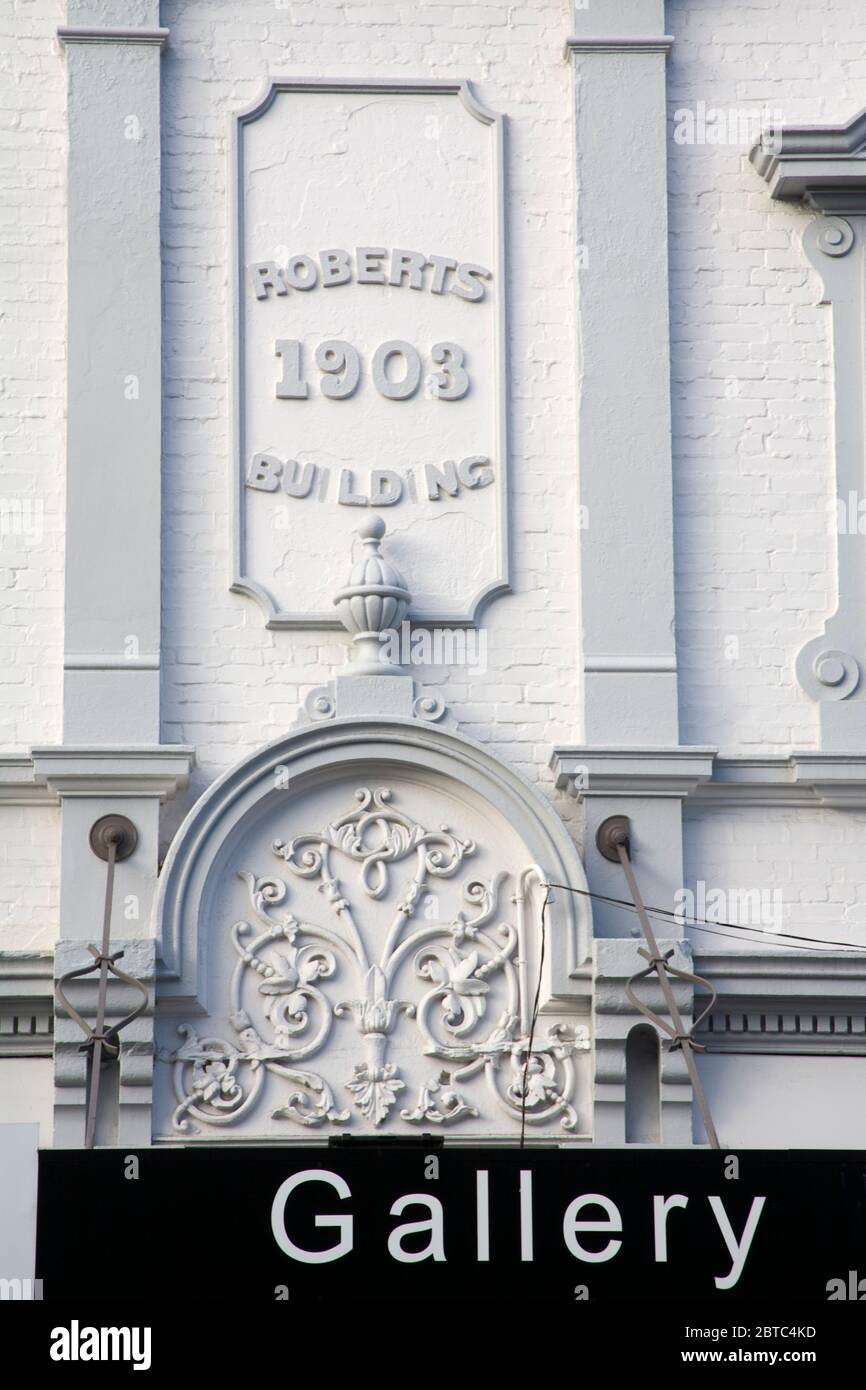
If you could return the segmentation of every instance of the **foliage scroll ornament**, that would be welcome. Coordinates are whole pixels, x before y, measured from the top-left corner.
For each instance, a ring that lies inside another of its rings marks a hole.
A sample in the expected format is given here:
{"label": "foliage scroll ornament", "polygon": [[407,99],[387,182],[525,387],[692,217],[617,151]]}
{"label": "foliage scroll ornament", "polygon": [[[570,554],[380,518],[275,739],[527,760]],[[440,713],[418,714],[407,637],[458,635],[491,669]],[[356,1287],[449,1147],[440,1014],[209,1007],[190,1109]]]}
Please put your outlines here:
{"label": "foliage scroll ornament", "polygon": [[[481,1114],[459,1091],[460,1084],[483,1072],[491,1098],[511,1120],[540,1125],[557,1120],[565,1132],[576,1129],[574,1053],[589,1049],[585,1031],[555,1025],[529,1049],[533,984],[528,977],[528,934],[533,894],[544,880],[534,865],[518,874],[513,898],[515,922],[496,921],[505,873],[463,884],[464,907],[447,920],[428,920],[419,910],[435,880],[453,878],[476,849],[445,826],[428,831],[394,806],[388,788],[361,788],[355,793],[356,807],[321,831],[274,842],[272,848],[292,876],[314,882],[331,916],[330,923],[302,920],[289,910],[290,889],[287,880],[240,871],[250,899],[250,919],[234,923],[230,936],[237,959],[230,983],[230,1019],[237,1041],[198,1036],[189,1024],[179,1027],[184,1043],[170,1055],[177,1103],[173,1118],[174,1130],[237,1124],[255,1107],[268,1074],[285,1083],[281,1103],[270,1116],[307,1127],[350,1124],[351,1108],[342,1108],[322,1075],[307,1069],[305,1061],[324,1050],[339,1020],[352,1020],[361,1045],[353,1072],[342,1084],[366,1124],[379,1127],[400,1101],[399,1117],[406,1125],[452,1125]],[[349,891],[335,873],[338,859],[356,867],[359,892],[372,904],[385,900],[398,864],[413,863],[415,872],[401,884],[375,956],[358,923]],[[421,1053],[448,1065],[422,1085],[413,1104],[401,1094],[407,1085],[387,1050],[400,1016],[414,1021]],[[395,977],[410,962],[417,984],[412,1000],[394,997]],[[354,995],[341,998],[349,981]]]}

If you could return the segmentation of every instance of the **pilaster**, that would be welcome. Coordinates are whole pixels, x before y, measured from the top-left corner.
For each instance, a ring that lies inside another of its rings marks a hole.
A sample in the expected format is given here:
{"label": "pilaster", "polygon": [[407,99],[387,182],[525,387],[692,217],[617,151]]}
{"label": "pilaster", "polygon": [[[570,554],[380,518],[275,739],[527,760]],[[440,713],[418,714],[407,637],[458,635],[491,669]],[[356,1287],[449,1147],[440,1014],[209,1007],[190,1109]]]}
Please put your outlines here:
{"label": "pilaster", "polygon": [[[578,8],[566,50],[574,77],[578,372],[578,459],[580,487],[582,644],[584,688],[584,743],[555,749],[552,761],[558,784],[580,798],[586,811],[585,864],[591,889],[595,938],[628,938],[637,921],[630,909],[608,899],[630,899],[620,865],[608,861],[596,850],[596,830],[611,814],[626,814],[630,823],[630,856],[646,902],[671,907],[683,880],[682,800],[712,774],[712,749],[680,748],[676,659],[668,283],[666,58],[675,40],[664,32],[664,0],[627,0],[621,4]],[[625,999],[625,983],[642,966],[634,940],[594,941],[595,1132],[598,1143],[626,1142],[625,1072],[628,1035],[643,1019]],[[681,1056],[662,1048],[661,1140],[692,1144],[691,1088]],[[678,951],[688,951],[672,921]]]}
{"label": "pilaster", "polygon": [[[165,33],[158,28],[158,0],[131,6],[122,0],[69,0],[68,23],[59,30],[67,68],[68,167],[68,393],[66,567],[64,687],[64,739],[73,742],[157,744],[159,737],[161,364],[160,171],[160,53]],[[134,11],[141,23],[129,25]]]}
{"label": "pilaster", "polygon": [[590,744],[676,744],[678,735],[673,563],[669,360],[665,62],[672,39],[664,34],[663,0],[632,0],[626,4],[586,7],[575,12],[575,32],[565,45],[574,80],[577,311],[579,339],[578,424],[581,518],[581,580],[586,741]]}
{"label": "pilaster", "polygon": [[[117,865],[112,903],[111,950],[124,949],[122,968],[152,988],[157,965],[151,918],[158,872],[159,806],[187,781],[193,750],[160,746],[161,452],[160,54],[169,34],[159,25],[159,0],[68,0],[67,23],[58,29],[67,70],[68,168],[68,415],[63,744],[33,751],[34,779],[61,802],[60,938],[55,955],[55,978],[92,960],[85,947],[99,940],[108,870],[89,845],[90,828],[101,815],[123,813],[138,833],[135,851]],[[97,1143],[149,1143],[153,1029],[150,1005],[122,1034],[119,1064],[108,1069],[101,1090]],[[83,1143],[86,1101],[86,1058],[80,1026],[58,1005],[55,1056],[55,1143]],[[67,997],[86,1021],[96,1017],[97,974],[68,983]],[[108,1021],[124,1018],[132,989],[111,978],[107,999]]]}

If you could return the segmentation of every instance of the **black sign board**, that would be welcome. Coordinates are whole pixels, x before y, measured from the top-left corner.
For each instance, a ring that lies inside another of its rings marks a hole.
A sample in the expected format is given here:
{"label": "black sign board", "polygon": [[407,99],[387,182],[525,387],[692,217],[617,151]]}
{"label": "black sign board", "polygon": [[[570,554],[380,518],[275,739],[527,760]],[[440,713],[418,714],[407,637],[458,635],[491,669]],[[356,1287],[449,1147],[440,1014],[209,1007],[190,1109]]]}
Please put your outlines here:
{"label": "black sign board", "polygon": [[[745,1151],[736,1156],[702,1151],[442,1147],[369,1145],[360,1140],[337,1148],[159,1148],[135,1151],[44,1151],[40,1156],[37,1270],[47,1302],[79,1296],[85,1266],[101,1300],[184,1299],[202,1285],[253,1304],[365,1301],[524,1300],[564,1303],[681,1302],[692,1298],[724,1307],[754,1301],[866,1302],[866,1153]],[[101,1252],[113,1271],[111,1281],[99,1282]]]}

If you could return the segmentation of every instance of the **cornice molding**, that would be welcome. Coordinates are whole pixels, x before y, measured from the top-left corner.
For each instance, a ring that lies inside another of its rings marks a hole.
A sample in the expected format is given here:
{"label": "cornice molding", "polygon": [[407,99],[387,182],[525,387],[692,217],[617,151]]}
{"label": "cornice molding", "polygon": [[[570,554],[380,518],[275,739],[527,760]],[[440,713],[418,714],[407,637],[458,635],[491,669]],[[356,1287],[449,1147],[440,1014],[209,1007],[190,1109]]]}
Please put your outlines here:
{"label": "cornice molding", "polygon": [[573,54],[596,53],[669,53],[674,43],[674,37],[670,35],[653,36],[607,36],[595,37],[571,36],[566,39],[564,47],[564,54],[567,59]]}
{"label": "cornice molding", "polygon": [[772,951],[702,952],[695,955],[695,972],[712,981],[719,994],[713,1009],[697,1034],[710,1053],[776,1053],[782,1055],[866,1055],[866,951],[784,949]]}
{"label": "cornice molding", "polygon": [[575,745],[555,747],[549,764],[556,775],[556,788],[568,790],[579,799],[596,796],[647,796],[684,798],[711,777],[715,749],[708,747],[673,747],[645,748],[591,747]]}
{"label": "cornice molding", "polygon": [[782,949],[726,950],[697,950],[694,954],[695,972],[712,979],[721,997],[754,998],[822,998],[826,1000],[858,999],[866,1011],[866,950],[843,951],[836,947],[825,950],[786,947]]}
{"label": "cornice molding", "polygon": [[693,799],[695,804],[745,806],[810,807],[860,809],[866,807],[866,754],[831,754],[816,752],[795,752],[781,757],[715,757],[711,781],[696,789]]}
{"label": "cornice molding", "polygon": [[140,747],[66,746],[34,748],[32,754],[34,774],[55,796],[102,797],[107,795],[150,796],[158,795],[161,800],[169,799],[188,784],[189,774],[194,762],[194,748],[177,745],[157,745]]}
{"label": "cornice molding", "polygon": [[653,673],[677,673],[677,659],[674,654],[664,655],[595,654],[584,656],[584,671],[589,672],[615,673],[624,672]]}
{"label": "cornice molding", "polygon": [[750,152],[750,158],[757,171],[766,182],[774,199],[801,200],[824,213],[866,212],[866,107],[845,124],[788,126],[767,130]]}
{"label": "cornice molding", "polygon": [[25,997],[32,998],[53,997],[54,982],[53,951],[0,950],[0,1000]]}
{"label": "cornice molding", "polygon": [[67,653],[64,658],[64,670],[87,670],[138,671],[143,670],[160,671],[160,654],[147,654],[134,657],[128,657],[102,653]]}
{"label": "cornice molding", "polygon": [[0,806],[34,806],[55,805],[57,801],[56,794],[43,783],[35,778],[32,757],[0,757]]}
{"label": "cornice molding", "polygon": [[580,800],[591,797],[677,797],[690,800],[690,804],[717,808],[741,806],[866,809],[866,753],[840,754],[807,751],[776,755],[721,756],[711,747],[643,748],[595,748],[577,745],[555,747],[550,762],[558,788],[568,790]]}
{"label": "cornice molding", "polygon": [[58,26],[57,37],[65,45],[73,43],[123,43],[156,45],[162,48],[168,41],[170,29],[161,27],[152,29],[128,27]]}
{"label": "cornice molding", "polygon": [[0,951],[0,1057],[50,1057],[53,1051],[54,987],[53,951]]}

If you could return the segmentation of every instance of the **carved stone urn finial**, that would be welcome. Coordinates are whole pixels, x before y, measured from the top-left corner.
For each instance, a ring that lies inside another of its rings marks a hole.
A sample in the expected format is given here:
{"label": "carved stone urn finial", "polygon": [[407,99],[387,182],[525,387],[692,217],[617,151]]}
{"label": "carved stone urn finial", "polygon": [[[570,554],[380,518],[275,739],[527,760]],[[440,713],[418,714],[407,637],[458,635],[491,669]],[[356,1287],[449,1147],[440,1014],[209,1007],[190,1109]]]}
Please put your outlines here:
{"label": "carved stone urn finial", "polygon": [[[381,545],[386,529],[384,519],[372,513],[357,530],[364,548],[363,556],[352,568],[347,584],[335,595],[334,600],[340,620],[356,644],[357,652],[352,669],[353,674],[376,675],[405,674],[402,667],[391,658],[389,651],[399,640],[401,624],[409,609],[411,594],[401,573],[380,554]],[[393,633],[395,640],[389,643],[385,639]]]}

